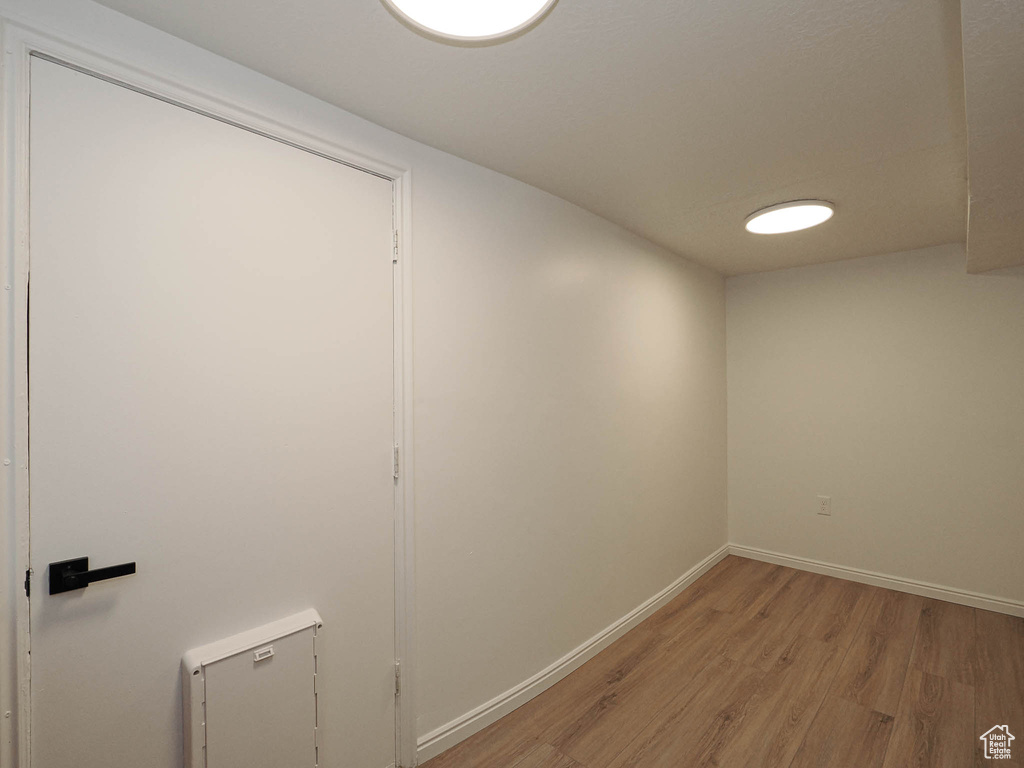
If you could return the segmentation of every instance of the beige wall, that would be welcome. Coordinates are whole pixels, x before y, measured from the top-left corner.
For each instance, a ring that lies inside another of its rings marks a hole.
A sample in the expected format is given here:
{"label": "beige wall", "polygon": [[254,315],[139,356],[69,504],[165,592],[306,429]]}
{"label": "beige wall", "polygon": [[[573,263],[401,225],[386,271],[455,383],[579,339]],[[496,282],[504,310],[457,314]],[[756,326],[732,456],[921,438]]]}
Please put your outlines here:
{"label": "beige wall", "polygon": [[526,680],[658,592],[725,542],[725,325],[724,280],[559,199],[470,164],[433,152],[417,164],[415,320],[419,733],[423,735]]}
{"label": "beige wall", "polygon": [[[729,528],[730,542],[1013,600],[1024,600],[1024,355],[1024,274],[966,275],[963,247],[954,245],[728,279]],[[833,517],[816,515],[816,496],[832,496]]]}

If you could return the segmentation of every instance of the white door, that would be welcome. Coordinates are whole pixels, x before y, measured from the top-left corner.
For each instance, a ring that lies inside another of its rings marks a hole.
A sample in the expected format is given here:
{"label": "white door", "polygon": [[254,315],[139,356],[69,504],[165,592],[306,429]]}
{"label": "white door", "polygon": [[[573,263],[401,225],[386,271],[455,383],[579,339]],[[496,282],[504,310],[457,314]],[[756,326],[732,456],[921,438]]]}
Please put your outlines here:
{"label": "white door", "polygon": [[[392,182],[42,59],[31,64],[30,468],[31,482],[31,751],[33,768],[180,768],[183,759],[179,663],[184,651],[309,608],[321,613],[317,681],[322,767],[383,768],[394,761],[394,579]],[[134,561],[138,572],[51,596],[47,564],[87,556],[92,570]]]}

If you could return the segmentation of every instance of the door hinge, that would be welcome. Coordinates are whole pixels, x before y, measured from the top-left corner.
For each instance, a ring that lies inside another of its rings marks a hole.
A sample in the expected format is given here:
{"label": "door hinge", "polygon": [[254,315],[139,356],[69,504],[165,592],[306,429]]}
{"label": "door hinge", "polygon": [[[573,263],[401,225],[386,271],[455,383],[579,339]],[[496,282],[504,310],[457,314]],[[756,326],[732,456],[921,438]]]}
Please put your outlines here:
{"label": "door hinge", "polygon": [[399,245],[399,234],[396,229],[393,234],[393,263],[398,263]]}
{"label": "door hinge", "polygon": [[30,585],[31,569],[27,569],[25,575],[24,587],[27,598],[30,597]]}
{"label": "door hinge", "polygon": [[393,477],[398,480],[400,468],[399,459],[399,447],[396,443],[393,447]]}
{"label": "door hinge", "polygon": [[395,696],[399,697],[401,693],[401,671],[400,662],[396,660],[394,665],[395,681]]}

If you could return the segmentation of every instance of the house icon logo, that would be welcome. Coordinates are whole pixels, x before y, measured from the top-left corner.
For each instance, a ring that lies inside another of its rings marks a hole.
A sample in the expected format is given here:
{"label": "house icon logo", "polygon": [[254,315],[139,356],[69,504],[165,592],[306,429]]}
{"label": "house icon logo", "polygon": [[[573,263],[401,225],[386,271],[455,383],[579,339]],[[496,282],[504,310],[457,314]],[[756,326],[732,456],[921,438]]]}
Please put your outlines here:
{"label": "house icon logo", "polygon": [[987,759],[1011,759],[1011,751],[1010,742],[1016,738],[1010,733],[1007,725],[996,725],[983,734],[979,737],[984,743],[984,757]]}

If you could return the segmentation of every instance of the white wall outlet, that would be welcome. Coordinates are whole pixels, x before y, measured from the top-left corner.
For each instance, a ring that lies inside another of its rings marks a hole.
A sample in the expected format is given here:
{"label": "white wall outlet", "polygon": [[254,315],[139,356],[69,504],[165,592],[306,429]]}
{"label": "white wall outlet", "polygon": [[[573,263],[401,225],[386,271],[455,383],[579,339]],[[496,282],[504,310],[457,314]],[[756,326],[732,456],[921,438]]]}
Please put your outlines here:
{"label": "white wall outlet", "polygon": [[818,496],[818,509],[817,514],[822,515],[831,516],[831,497],[827,496]]}

